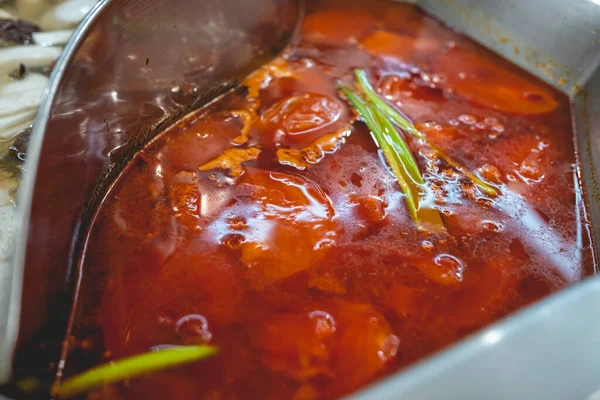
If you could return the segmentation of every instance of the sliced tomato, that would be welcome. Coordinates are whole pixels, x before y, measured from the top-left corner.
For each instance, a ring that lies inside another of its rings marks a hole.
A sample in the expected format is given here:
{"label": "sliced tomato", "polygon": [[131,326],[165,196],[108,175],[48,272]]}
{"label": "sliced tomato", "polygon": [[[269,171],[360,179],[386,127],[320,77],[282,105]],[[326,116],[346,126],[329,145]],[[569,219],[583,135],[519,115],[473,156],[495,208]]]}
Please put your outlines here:
{"label": "sliced tomato", "polygon": [[541,180],[552,171],[555,160],[559,157],[557,144],[550,138],[541,137],[537,135],[529,134],[522,134],[508,137],[499,137],[491,146],[491,154],[495,155],[495,165],[508,174],[518,175],[519,179],[528,182]]}
{"label": "sliced tomato", "polygon": [[366,222],[371,223],[376,222],[380,222],[384,220],[386,216],[386,203],[379,198],[375,197],[362,197],[354,195],[355,196],[351,196],[351,200],[355,205],[356,203],[355,210],[358,217]]}
{"label": "sliced tomato", "polygon": [[[395,101],[410,102],[410,100],[419,101],[445,101],[443,90],[437,86],[432,86],[411,77],[402,77],[395,74],[391,74],[383,77],[378,84],[378,90],[386,97]],[[430,110],[428,107],[423,110]]]}

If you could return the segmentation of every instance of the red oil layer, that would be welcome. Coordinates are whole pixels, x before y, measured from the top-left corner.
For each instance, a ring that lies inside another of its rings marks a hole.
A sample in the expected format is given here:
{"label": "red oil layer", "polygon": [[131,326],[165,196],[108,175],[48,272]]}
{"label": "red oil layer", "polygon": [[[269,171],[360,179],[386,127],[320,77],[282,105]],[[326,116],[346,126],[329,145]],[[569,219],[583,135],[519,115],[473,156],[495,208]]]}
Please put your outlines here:
{"label": "red oil layer", "polygon": [[[312,399],[337,397],[399,369],[536,300],[583,278],[594,271],[588,237],[580,237],[581,204],[576,202],[575,159],[568,99],[510,64],[439,24],[412,6],[380,2],[352,6],[346,2],[310,3],[299,45],[246,80],[247,91],[238,90],[165,132],[136,157],[106,197],[89,234],[82,270],[81,303],[77,305],[75,333],[79,341],[95,340],[94,352],[103,349],[104,357],[88,358],[91,364],[145,352],[156,346],[209,343],[221,348],[218,357],[103,389],[92,396],[116,398],[172,399]],[[497,197],[487,196],[422,142],[407,138],[447,229],[439,235],[417,229],[407,210],[405,198],[368,132],[336,90],[339,82],[351,83],[356,67],[365,68],[379,93],[412,120],[430,142],[501,190]],[[69,373],[83,368],[72,355]]]}

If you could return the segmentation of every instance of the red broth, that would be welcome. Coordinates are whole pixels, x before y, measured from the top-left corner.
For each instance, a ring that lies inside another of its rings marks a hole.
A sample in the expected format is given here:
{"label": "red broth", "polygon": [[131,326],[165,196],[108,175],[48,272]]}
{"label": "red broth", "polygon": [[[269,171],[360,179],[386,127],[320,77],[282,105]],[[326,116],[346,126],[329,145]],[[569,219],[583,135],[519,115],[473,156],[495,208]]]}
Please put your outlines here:
{"label": "red broth", "polygon": [[[164,345],[210,344],[220,347],[219,356],[101,389],[88,398],[167,399],[315,399],[339,397],[415,362],[520,308],[595,272],[579,182],[568,98],[409,5],[382,3],[310,2],[299,44],[245,80],[244,85],[165,131],[137,155],[108,193],[91,226],[81,266],[82,280],[73,333],[77,339],[67,360],[67,376],[106,361],[142,353]],[[336,89],[340,81],[351,85],[353,68],[364,68],[380,95],[407,115],[431,142],[499,189],[500,195],[490,198],[421,142],[406,137],[447,229],[439,233],[417,228],[408,212],[404,195],[366,128]]]}

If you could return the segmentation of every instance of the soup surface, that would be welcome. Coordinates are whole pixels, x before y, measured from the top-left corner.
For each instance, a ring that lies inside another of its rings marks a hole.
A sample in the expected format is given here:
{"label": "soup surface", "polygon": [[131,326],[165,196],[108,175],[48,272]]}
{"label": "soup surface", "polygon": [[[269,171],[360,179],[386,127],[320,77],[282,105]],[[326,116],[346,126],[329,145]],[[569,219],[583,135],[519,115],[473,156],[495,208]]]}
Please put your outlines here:
{"label": "soup surface", "polygon": [[[170,399],[317,399],[338,397],[400,369],[502,317],[594,272],[584,209],[581,200],[568,99],[480,46],[448,29],[413,6],[382,2],[356,7],[340,2],[310,2],[298,45],[247,78],[244,85],[167,130],[136,156],[106,197],[89,232],[82,265],[82,280],[66,374],[70,375],[100,363],[168,345],[213,344],[221,350],[216,357],[107,387],[88,396],[92,398]],[[428,208],[441,216],[442,229],[416,224],[407,207],[407,198],[366,126],[338,89],[340,83],[353,86],[355,68],[363,68],[379,96],[412,120],[427,141],[404,135],[429,192]],[[437,148],[498,190],[496,196],[485,192],[445,160]]]}

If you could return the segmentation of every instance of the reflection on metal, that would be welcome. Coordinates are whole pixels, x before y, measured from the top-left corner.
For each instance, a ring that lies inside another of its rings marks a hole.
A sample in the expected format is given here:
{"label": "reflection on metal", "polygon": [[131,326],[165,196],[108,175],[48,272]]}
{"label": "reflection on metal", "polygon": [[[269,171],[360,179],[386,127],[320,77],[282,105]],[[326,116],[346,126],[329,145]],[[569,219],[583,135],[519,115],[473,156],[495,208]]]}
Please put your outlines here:
{"label": "reflection on metal", "polygon": [[[11,271],[0,272],[0,282],[13,282],[8,293],[0,289],[0,381],[8,376],[9,356],[18,329],[22,268],[26,263],[21,327],[22,339],[33,333],[48,315],[56,315],[65,287],[66,268],[77,254],[79,242],[70,240],[85,228],[89,212],[104,193],[105,186],[94,186],[102,173],[101,182],[109,183],[129,157],[163,125],[214,96],[281,49],[290,35],[297,9],[281,0],[236,1],[232,0],[103,0],[86,21],[59,62],[36,122],[36,130],[27,163],[27,172],[22,186],[19,218],[21,230]],[[532,306],[353,396],[357,399],[421,399],[425,398],[546,399],[585,398],[598,389],[600,362],[600,278],[592,278]],[[573,96],[580,170],[595,232],[600,233],[600,20],[598,0],[560,0],[418,0],[420,4],[451,25]]]}
{"label": "reflection on metal", "polygon": [[[598,389],[598,390],[589,395],[586,399],[587,400],[600,400],[600,389]],[[600,0],[599,3],[598,1],[599,5],[600,5]]]}
{"label": "reflection on metal", "polygon": [[419,0],[416,2],[457,30],[466,34],[569,95],[577,93],[586,83],[600,64],[600,8],[598,0],[577,0],[566,2],[562,0],[508,0],[504,1],[490,0]]}
{"label": "reflection on metal", "polygon": [[[283,49],[291,38],[300,14],[296,0],[204,0],[102,0],[80,26],[54,69],[50,87],[46,88],[36,121],[21,187],[17,223],[19,229],[10,270],[0,272],[0,379],[0,383],[9,378],[13,349],[20,348],[44,325],[45,335],[55,333],[58,340],[64,334],[70,299],[68,295],[78,280],[73,267],[80,249],[78,233],[85,230],[96,204],[100,201],[110,183],[135,152],[163,128],[184,114],[221,94]],[[42,364],[45,360],[28,360]]]}
{"label": "reflection on metal", "polygon": [[465,339],[445,350],[348,398],[347,400],[413,400],[428,399],[543,400],[584,399],[598,388],[598,372],[600,368],[600,334],[600,318],[597,313],[600,308],[600,278],[591,278],[586,281],[558,293]]}

